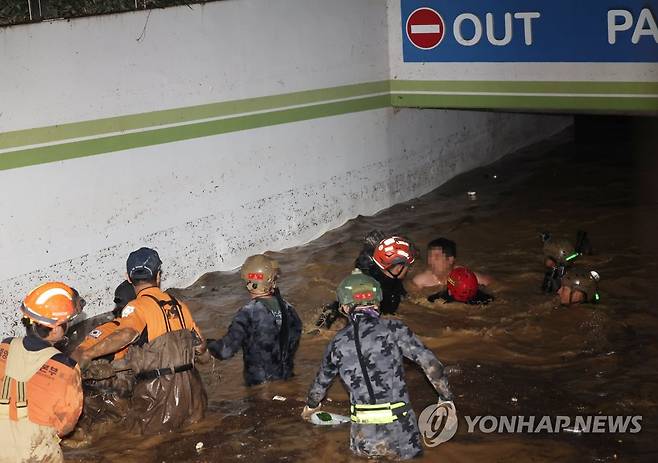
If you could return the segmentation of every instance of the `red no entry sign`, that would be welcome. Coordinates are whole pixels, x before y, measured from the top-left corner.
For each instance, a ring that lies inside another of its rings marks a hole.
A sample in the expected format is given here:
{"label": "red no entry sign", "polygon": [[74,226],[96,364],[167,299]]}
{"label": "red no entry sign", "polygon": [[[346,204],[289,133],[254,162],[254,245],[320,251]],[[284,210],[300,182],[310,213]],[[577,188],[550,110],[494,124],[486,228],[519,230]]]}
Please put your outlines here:
{"label": "red no entry sign", "polygon": [[443,39],[445,30],[443,18],[438,12],[430,8],[424,7],[414,10],[409,16],[406,23],[406,30],[407,36],[411,43],[419,49],[428,50],[436,47]]}

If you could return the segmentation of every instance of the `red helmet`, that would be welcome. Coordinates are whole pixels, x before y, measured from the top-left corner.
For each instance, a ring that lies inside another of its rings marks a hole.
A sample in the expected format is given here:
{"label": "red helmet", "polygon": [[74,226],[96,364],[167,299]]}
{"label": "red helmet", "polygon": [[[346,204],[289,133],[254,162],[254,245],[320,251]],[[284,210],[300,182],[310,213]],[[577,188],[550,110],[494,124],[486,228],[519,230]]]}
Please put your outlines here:
{"label": "red helmet", "polygon": [[453,297],[456,301],[463,302],[467,302],[475,296],[478,290],[478,283],[476,275],[471,271],[464,267],[455,267],[450,273],[447,279],[447,287],[449,295]]}
{"label": "red helmet", "polygon": [[416,255],[416,249],[410,242],[403,238],[396,236],[381,240],[379,244],[375,249],[372,258],[376,265],[384,271],[395,265],[400,264],[407,266],[411,265],[415,261]]}

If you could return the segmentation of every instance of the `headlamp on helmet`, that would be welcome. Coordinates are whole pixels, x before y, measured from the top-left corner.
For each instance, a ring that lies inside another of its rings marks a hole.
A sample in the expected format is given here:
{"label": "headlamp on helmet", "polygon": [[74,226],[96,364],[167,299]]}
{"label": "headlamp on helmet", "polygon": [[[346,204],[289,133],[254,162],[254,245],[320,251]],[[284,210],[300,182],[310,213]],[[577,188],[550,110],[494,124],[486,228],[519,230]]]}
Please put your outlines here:
{"label": "headlamp on helmet", "polygon": [[272,292],[276,286],[276,282],[280,269],[278,262],[270,257],[260,254],[247,258],[241,268],[240,276],[246,283],[247,290],[253,293],[259,293],[267,294]]}
{"label": "headlamp on helmet", "polygon": [[364,274],[359,269],[355,269],[351,274],[341,281],[336,291],[338,301],[341,306],[347,306],[351,308],[359,306],[378,306],[381,302],[383,297],[380,284],[374,279]]}
{"label": "headlamp on helmet", "polygon": [[598,284],[600,280],[600,274],[595,271],[587,271],[581,268],[575,268],[566,273],[562,280],[562,285],[568,287],[573,291],[579,291],[585,294],[587,302],[596,303],[600,302],[601,297],[598,291]]}

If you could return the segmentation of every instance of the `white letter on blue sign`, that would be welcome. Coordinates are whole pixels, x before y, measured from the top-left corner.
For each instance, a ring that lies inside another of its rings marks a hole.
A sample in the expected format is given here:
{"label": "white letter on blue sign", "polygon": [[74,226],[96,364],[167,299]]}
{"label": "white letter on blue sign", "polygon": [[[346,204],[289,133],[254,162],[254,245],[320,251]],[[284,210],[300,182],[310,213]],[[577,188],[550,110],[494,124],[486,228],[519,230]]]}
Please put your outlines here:
{"label": "white letter on blue sign", "polygon": [[[627,10],[608,10],[608,42],[612,45],[616,43],[616,33],[619,32],[628,30],[631,28],[633,20],[631,13]],[[619,17],[623,18],[623,22],[617,25],[617,18]]]}
{"label": "white letter on blue sign", "polygon": [[536,19],[541,16],[539,12],[520,12],[514,14],[514,19],[523,19],[524,27],[524,37],[525,45],[529,46],[533,44],[532,35],[532,19]]}
{"label": "white letter on blue sign", "polygon": [[512,17],[511,13],[505,13],[504,18],[505,22],[504,27],[504,37],[501,39],[497,39],[495,36],[493,17],[493,13],[486,13],[486,24],[487,36],[488,40],[492,45],[499,46],[504,46],[508,44],[512,39]]}
{"label": "white letter on blue sign", "polygon": [[658,42],[658,27],[650,9],[644,7],[641,11],[635,28],[632,37],[632,43],[635,44],[639,43],[641,36],[652,36],[657,44]]}
{"label": "white letter on blue sign", "polygon": [[[467,46],[471,46],[476,44],[480,41],[482,34],[482,25],[477,16],[471,13],[464,13],[457,16],[453,24],[453,33],[456,40],[460,45]],[[470,20],[474,26],[474,36],[470,39],[465,39],[461,32],[461,23],[466,20]]]}

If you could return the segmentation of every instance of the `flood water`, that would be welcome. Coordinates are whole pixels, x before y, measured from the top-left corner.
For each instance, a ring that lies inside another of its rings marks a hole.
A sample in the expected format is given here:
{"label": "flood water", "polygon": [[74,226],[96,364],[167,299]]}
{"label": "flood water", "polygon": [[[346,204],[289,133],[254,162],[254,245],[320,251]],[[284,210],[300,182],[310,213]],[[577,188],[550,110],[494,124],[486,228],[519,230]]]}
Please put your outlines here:
{"label": "flood water", "polygon": [[[410,326],[450,369],[449,377],[459,415],[532,416],[643,415],[640,434],[501,434],[469,433],[462,418],[455,438],[427,451],[419,461],[465,462],[478,461],[658,461],[658,330],[656,238],[657,225],[655,145],[636,142],[640,138],[628,130],[617,136],[588,136],[576,143],[569,133],[511,155],[494,164],[460,176],[423,197],[395,206],[372,217],[360,217],[308,244],[273,254],[282,265],[281,287],[283,296],[295,305],[306,324],[292,380],[248,388],[243,385],[241,354],[229,361],[200,366],[209,393],[210,407],[205,421],[172,434],[147,438],[126,433],[117,425],[95,430],[89,446],[73,440],[65,441],[67,461],[121,461],[130,462],[223,461],[271,462],[276,461],[360,461],[349,452],[349,427],[314,427],[298,417],[332,331],[313,332],[313,321],[321,305],[332,300],[337,283],[350,271],[364,235],[375,228],[403,233],[423,249],[429,240],[442,236],[458,241],[458,262],[496,278],[490,289],[497,299],[488,306],[430,303],[417,294],[400,304],[399,317]],[[554,298],[540,293],[543,272],[539,233],[545,231],[574,240],[579,228],[590,233],[594,254],[579,261],[601,274],[601,304],[561,308]],[[206,274],[192,286],[177,293],[188,302],[205,335],[214,339],[224,334],[234,312],[248,299],[235,271]],[[405,365],[412,403],[417,415],[437,397],[417,366]],[[347,394],[338,379],[329,391],[326,409],[348,415]],[[424,270],[424,253],[412,273]],[[469,200],[466,191],[477,191],[476,200]],[[194,449],[198,441],[205,445],[200,453]],[[275,395],[286,397],[286,401],[272,401]]]}

